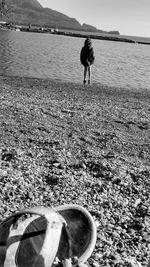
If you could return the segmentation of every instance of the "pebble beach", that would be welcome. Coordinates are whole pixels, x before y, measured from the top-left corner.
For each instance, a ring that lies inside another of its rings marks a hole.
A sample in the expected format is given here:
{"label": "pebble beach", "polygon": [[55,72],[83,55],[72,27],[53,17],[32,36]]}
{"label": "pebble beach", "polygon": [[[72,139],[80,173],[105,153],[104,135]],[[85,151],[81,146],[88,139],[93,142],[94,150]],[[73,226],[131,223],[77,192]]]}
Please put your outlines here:
{"label": "pebble beach", "polygon": [[0,76],[0,207],[0,221],[6,218],[15,211],[40,205],[47,207],[73,203],[84,206],[94,218],[97,228],[97,239],[96,246],[88,262],[91,267],[147,267],[150,247],[150,90],[142,90],[108,87],[93,83],[89,85],[76,84],[46,79]]}

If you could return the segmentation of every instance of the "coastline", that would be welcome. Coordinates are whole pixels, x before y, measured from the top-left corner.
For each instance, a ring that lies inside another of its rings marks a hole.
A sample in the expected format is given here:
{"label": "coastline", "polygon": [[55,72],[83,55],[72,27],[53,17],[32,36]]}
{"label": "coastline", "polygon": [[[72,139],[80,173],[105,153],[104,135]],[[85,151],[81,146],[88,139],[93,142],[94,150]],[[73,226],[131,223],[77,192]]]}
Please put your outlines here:
{"label": "coastline", "polygon": [[[26,25],[26,27],[22,26],[15,26],[11,28],[4,26],[0,26],[0,29],[3,30],[12,30],[25,32],[32,33],[42,33],[51,34],[68,36],[73,37],[86,38],[88,37],[92,39],[104,40],[111,41],[121,42],[132,43],[137,44],[150,45],[150,41],[146,41],[142,40],[142,37],[129,36],[125,36],[118,34],[103,33],[83,31],[69,30],[56,30],[48,28],[34,27],[33,26],[30,30]],[[146,39],[145,37],[144,39]]]}
{"label": "coastline", "polygon": [[38,205],[49,206],[54,206],[71,203],[82,205],[90,211],[97,224],[98,235],[96,247],[89,262],[93,267],[120,264],[124,266],[138,266],[139,262],[143,267],[147,264],[149,249],[149,229],[148,218],[150,214],[149,204],[150,184],[150,91],[146,90],[140,91],[102,86],[95,84],[88,86],[43,79],[0,76],[1,115],[0,120],[1,127],[0,136],[0,156],[1,210],[0,215],[1,219],[19,209]]}
{"label": "coastline", "polygon": [[66,30],[60,30],[51,32],[51,30],[46,28],[41,29],[37,28],[30,29],[30,30],[26,28],[22,28],[19,30],[27,32],[44,33],[54,34],[59,35],[63,35],[72,37],[87,38],[102,40],[112,41],[121,42],[131,43],[138,44],[150,45],[150,41],[147,41],[139,40],[143,38],[125,36],[118,34],[119,35],[115,34],[104,33],[106,34],[100,33],[102,34],[95,32],[86,32]]}

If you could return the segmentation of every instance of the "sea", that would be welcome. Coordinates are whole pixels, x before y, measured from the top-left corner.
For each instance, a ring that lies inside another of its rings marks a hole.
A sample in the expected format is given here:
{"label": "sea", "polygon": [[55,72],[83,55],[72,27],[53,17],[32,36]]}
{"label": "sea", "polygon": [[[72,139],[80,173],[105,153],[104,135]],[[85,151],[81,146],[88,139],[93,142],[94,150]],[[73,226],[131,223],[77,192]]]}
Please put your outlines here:
{"label": "sea", "polygon": [[[49,79],[68,82],[79,83],[83,83],[83,67],[80,62],[80,52],[84,42],[84,38],[78,37],[73,37],[53,34],[25,32],[6,30],[0,30],[0,75],[17,76],[31,77]],[[150,45],[134,43],[119,42],[103,40],[92,39],[92,43],[95,55],[95,61],[92,67],[92,83],[97,83],[106,86],[118,87],[132,89],[146,89],[150,90]]]}

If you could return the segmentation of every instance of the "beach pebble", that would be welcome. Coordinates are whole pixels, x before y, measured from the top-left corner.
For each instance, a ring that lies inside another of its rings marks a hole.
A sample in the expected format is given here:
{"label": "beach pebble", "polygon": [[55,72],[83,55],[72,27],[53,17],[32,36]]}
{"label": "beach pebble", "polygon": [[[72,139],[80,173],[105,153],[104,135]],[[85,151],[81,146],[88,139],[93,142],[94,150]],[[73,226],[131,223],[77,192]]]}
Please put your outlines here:
{"label": "beach pebble", "polygon": [[112,234],[115,239],[119,239],[120,237],[119,232],[118,234],[115,230]]}
{"label": "beach pebble", "polygon": [[92,265],[94,267],[100,267],[99,264],[99,262],[98,264],[95,260]]}
{"label": "beach pebble", "polygon": [[102,258],[104,256],[100,253],[95,253],[95,255],[94,255],[96,260],[98,260]]}

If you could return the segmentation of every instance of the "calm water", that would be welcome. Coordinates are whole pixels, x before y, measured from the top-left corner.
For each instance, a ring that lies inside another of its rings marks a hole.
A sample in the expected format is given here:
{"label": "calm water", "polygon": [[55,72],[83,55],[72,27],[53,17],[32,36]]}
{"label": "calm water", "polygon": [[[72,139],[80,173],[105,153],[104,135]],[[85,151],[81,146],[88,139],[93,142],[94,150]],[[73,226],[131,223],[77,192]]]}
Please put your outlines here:
{"label": "calm water", "polygon": [[[82,83],[83,77],[83,68],[80,63],[79,57],[81,48],[85,39],[47,34],[28,33],[11,31],[0,31],[0,74],[7,75],[14,75],[34,77],[58,79],[64,81],[70,81],[80,83]],[[92,81],[103,84],[103,85],[133,88],[145,88],[150,89],[150,45],[135,44],[98,40],[93,40],[93,45],[95,52],[96,59],[93,68]]]}

